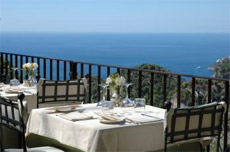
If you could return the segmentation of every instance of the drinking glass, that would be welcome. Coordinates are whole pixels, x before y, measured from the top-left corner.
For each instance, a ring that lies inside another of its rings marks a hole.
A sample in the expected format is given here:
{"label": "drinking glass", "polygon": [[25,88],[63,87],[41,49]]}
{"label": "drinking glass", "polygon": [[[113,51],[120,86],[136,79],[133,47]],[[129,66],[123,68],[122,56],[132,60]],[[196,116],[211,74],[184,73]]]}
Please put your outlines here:
{"label": "drinking glass", "polygon": [[101,105],[107,101],[106,98],[107,88],[109,85],[105,83],[102,84],[100,84],[98,85],[102,88],[103,94],[102,100],[99,101],[97,105],[98,106],[103,106]]}
{"label": "drinking glass", "polygon": [[133,105],[133,102],[130,98],[129,100],[128,93],[128,88],[133,84],[131,83],[126,83],[122,85],[125,86],[126,96],[122,101],[122,104],[125,106]]}
{"label": "drinking glass", "polygon": [[13,72],[14,76],[14,78],[10,80],[10,85],[12,86],[16,86],[20,85],[20,81],[17,79],[16,78],[16,71],[20,68],[14,67],[11,68],[12,71],[10,72]]}
{"label": "drinking glass", "polygon": [[134,107],[136,108],[140,107],[144,107],[144,111],[145,109],[145,107],[146,103],[145,98],[135,98],[134,103]]}

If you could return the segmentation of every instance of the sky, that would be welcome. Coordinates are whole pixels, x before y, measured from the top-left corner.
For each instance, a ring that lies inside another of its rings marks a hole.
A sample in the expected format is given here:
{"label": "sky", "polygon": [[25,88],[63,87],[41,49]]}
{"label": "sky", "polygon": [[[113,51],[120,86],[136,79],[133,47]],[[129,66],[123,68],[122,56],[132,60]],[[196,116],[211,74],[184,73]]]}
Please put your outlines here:
{"label": "sky", "polygon": [[148,33],[229,33],[230,29],[230,0],[0,0],[0,31],[3,32],[111,32]]}

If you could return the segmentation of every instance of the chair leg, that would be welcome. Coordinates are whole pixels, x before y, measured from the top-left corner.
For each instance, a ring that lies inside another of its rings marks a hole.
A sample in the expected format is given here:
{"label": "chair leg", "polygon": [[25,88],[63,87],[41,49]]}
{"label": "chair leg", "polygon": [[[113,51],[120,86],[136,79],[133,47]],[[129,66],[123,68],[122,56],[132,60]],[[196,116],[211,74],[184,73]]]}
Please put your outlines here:
{"label": "chair leg", "polygon": [[[3,146],[3,138],[2,129],[2,125],[0,124],[0,148],[0,152],[4,151]],[[1,113],[1,108],[0,111]],[[1,123],[3,122],[0,122]]]}
{"label": "chair leg", "polygon": [[205,150],[202,145],[203,144],[199,143],[200,147],[200,151],[203,152],[205,152]]}
{"label": "chair leg", "polygon": [[216,152],[219,152],[220,142],[220,135],[219,133],[217,141]]}
{"label": "chair leg", "polygon": [[164,152],[167,152],[167,145],[165,143]]}
{"label": "chair leg", "polygon": [[210,145],[208,145],[207,148],[207,152],[210,152]]}

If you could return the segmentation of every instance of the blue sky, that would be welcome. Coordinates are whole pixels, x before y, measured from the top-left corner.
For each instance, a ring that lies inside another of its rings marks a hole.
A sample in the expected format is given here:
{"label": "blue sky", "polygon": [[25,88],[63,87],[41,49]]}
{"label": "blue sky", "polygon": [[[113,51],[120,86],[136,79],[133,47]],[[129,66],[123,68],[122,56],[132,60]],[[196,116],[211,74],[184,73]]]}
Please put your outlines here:
{"label": "blue sky", "polygon": [[230,27],[230,0],[0,0],[0,30],[4,32],[8,31],[13,32],[17,31],[18,32],[129,32],[160,33],[229,33]]}

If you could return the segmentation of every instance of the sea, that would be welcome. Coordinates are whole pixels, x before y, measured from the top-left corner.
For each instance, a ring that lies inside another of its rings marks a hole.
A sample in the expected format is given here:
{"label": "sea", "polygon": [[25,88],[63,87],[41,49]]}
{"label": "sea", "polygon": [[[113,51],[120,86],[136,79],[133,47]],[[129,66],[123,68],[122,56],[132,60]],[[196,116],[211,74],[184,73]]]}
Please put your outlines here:
{"label": "sea", "polygon": [[210,34],[203,33],[196,34],[182,33],[184,34],[168,33],[91,33],[33,33],[11,32],[2,32],[0,35],[0,51],[14,53],[64,59],[87,62],[121,66],[130,67],[134,67],[138,65],[146,63],[159,65],[166,69],[170,70],[171,72],[195,75],[208,76],[212,76],[213,72],[207,68],[214,64],[216,60],[230,55],[230,38],[229,34]]}

